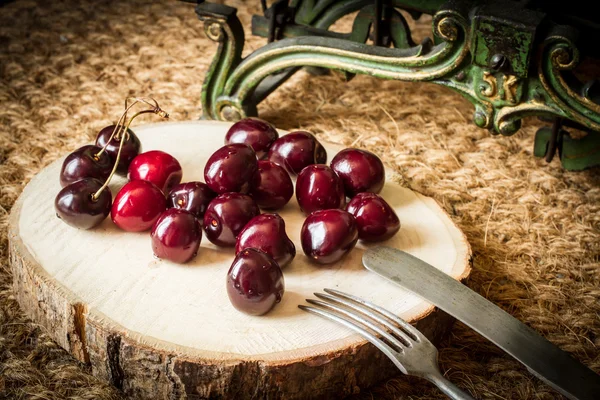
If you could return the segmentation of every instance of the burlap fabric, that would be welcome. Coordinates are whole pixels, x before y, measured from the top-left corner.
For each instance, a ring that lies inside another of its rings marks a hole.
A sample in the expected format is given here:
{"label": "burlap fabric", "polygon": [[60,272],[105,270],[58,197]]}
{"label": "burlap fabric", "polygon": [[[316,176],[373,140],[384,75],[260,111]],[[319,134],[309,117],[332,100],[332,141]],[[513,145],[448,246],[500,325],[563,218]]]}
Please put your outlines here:
{"label": "burlap fabric", "polygon": [[[557,159],[548,165],[532,156],[533,135],[539,124],[535,119],[526,121],[522,130],[512,137],[495,137],[471,124],[472,106],[457,94],[433,85],[385,81],[359,76],[347,84],[338,73],[314,78],[302,71],[259,107],[260,115],[283,129],[303,128],[316,133],[321,139],[374,150],[403,177],[403,184],[436,199],[466,234],[474,250],[473,271],[468,285],[497,304],[594,369],[600,372],[600,175],[598,169],[576,173],[563,171]],[[191,5],[173,1],[46,1],[20,0],[0,7],[0,245],[2,268],[0,274],[0,397],[20,399],[120,399],[120,393],[95,378],[22,314],[11,292],[11,278],[7,263],[7,215],[24,186],[43,166],[93,138],[99,129],[119,118],[124,97],[133,94],[153,95],[175,120],[197,119],[201,113],[199,101],[202,81],[217,46],[206,38]],[[440,348],[441,367],[449,378],[479,399],[548,399],[560,397],[515,361],[460,323]],[[427,399],[444,397],[429,383],[401,376],[359,394],[358,398],[404,398]],[[258,11],[258,2],[226,1],[237,8],[245,28],[250,27],[250,15]],[[264,39],[250,38],[245,52],[261,47]],[[429,30],[427,23],[416,26],[420,35]]]}

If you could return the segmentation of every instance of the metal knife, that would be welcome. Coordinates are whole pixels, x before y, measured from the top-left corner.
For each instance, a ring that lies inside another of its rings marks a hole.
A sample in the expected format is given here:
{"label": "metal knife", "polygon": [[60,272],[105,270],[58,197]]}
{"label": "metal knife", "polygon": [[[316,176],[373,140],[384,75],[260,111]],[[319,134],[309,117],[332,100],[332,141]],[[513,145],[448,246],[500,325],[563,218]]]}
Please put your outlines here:
{"label": "metal knife", "polygon": [[388,279],[410,291],[456,318],[498,346],[527,367],[530,372],[570,399],[583,400],[600,400],[600,376],[582,364],[541,336],[535,331],[472,290],[443,272],[418,258],[398,249],[382,246],[367,250],[363,256],[363,264],[367,269]]}

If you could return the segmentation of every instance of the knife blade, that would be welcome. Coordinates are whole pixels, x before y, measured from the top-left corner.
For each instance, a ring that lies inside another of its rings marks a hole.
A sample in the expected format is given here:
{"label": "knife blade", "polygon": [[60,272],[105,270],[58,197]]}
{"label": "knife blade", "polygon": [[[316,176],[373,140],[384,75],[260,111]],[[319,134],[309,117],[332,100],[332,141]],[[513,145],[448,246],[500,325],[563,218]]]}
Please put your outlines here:
{"label": "knife blade", "polygon": [[384,277],[410,291],[456,318],[495,344],[527,367],[530,372],[570,399],[585,400],[600,399],[600,376],[576,360],[540,335],[534,330],[518,320],[494,304],[445,273],[413,255],[397,249],[383,246],[368,249],[363,256],[363,264],[367,269]]}

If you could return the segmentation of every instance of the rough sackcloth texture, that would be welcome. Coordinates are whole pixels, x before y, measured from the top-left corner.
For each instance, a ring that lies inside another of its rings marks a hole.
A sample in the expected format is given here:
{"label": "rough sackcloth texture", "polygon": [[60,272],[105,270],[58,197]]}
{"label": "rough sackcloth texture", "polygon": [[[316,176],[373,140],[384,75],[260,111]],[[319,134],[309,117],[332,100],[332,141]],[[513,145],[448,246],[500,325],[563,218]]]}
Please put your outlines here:
{"label": "rough sackcloth texture", "polygon": [[[259,106],[260,115],[283,129],[303,128],[316,133],[320,139],[371,149],[402,176],[402,184],[436,199],[465,233],[474,251],[473,269],[468,285],[600,373],[600,169],[578,172],[563,172],[558,159],[548,165],[532,156],[533,135],[540,123],[534,119],[525,121],[523,130],[511,137],[496,137],[472,124],[472,106],[460,96],[436,85],[404,83],[359,76],[347,84],[339,73],[315,78],[302,71]],[[215,52],[216,44],[207,39],[191,5],[175,1],[47,1],[19,0],[0,7],[0,239],[0,398],[23,399],[119,399],[120,393],[94,377],[22,314],[13,296],[7,258],[7,220],[11,207],[27,182],[44,166],[92,139],[100,129],[118,119],[125,96],[136,94],[155,96],[173,120],[193,120],[202,115],[199,102],[202,80]],[[480,399],[551,399],[560,397],[509,356],[458,322],[440,348],[441,367],[450,380]],[[445,398],[434,386],[420,379],[401,376],[358,394],[356,398],[411,399]],[[248,31],[251,14],[259,12],[259,1],[225,1],[238,9],[243,25]],[[246,53],[263,45],[266,40],[249,36]],[[426,21],[413,26],[417,37],[431,31]],[[337,24],[348,30],[348,21]]]}

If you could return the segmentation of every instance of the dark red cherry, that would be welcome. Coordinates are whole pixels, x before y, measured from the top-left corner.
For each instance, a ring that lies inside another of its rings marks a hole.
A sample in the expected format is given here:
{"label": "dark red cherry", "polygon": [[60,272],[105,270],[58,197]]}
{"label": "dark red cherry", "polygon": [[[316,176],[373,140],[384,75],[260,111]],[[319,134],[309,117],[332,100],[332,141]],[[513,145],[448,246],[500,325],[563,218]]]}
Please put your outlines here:
{"label": "dark red cherry", "polygon": [[202,227],[200,222],[193,214],[188,211],[174,208],[170,208],[163,212],[153,226],[151,231],[152,245],[154,255],[161,259],[172,261],[178,263],[185,263],[195,257],[198,251],[201,242],[202,234]]}
{"label": "dark red cherry", "polygon": [[326,151],[319,141],[311,134],[304,131],[295,131],[281,137],[274,142],[269,150],[268,157],[269,160],[278,164],[285,168],[289,174],[294,175],[298,174],[307,166],[313,164],[324,164],[327,160],[327,155]]}
{"label": "dark red cherry", "polygon": [[307,215],[317,210],[341,208],[345,206],[345,200],[344,188],[340,179],[334,171],[330,167],[320,164],[315,164],[307,167],[298,175],[296,183],[296,196],[299,205],[303,212]]}
{"label": "dark red cherry", "polygon": [[249,193],[254,199],[260,208],[273,210],[281,208],[288,203],[293,194],[293,184],[289,175],[284,168],[268,160],[258,161],[258,176]]}
{"label": "dark red cherry", "polygon": [[277,130],[270,124],[268,122],[258,118],[245,118],[233,124],[227,133],[225,139],[225,144],[242,143],[251,146],[255,152],[258,159],[264,158],[273,142],[279,137]]}
{"label": "dark red cherry", "polygon": [[249,221],[254,217],[260,213],[259,208],[250,196],[233,192],[220,195],[211,201],[204,215],[203,222],[203,226],[206,233],[206,237],[214,244],[218,246],[234,246],[238,235]]}
{"label": "dark red cherry", "polygon": [[205,165],[204,174],[206,184],[214,191],[219,194],[230,192],[248,193],[252,184],[256,178],[257,168],[257,163],[256,154],[249,145],[238,143],[234,143],[222,147],[212,154]]}
{"label": "dark red cherry", "polygon": [[251,219],[238,236],[236,244],[236,254],[247,248],[254,248],[262,251],[270,255],[278,264],[282,269],[291,262],[297,253],[294,245],[287,235],[285,229],[285,221],[277,214],[261,214]]}
{"label": "dark red cherry", "polygon": [[202,218],[208,205],[217,195],[205,184],[201,182],[187,182],[176,185],[172,188],[167,197],[167,208],[176,208],[189,211],[198,218]]}
{"label": "dark red cherry", "polygon": [[228,272],[226,282],[227,292],[231,303],[237,310],[250,315],[262,315],[270,311],[282,299],[284,292],[284,278],[280,267],[269,255],[258,250],[249,248],[244,250],[237,254]]}
{"label": "dark red cherry", "polygon": [[103,182],[92,178],[84,178],[66,186],[59,192],[55,199],[55,208],[57,216],[69,225],[81,229],[90,229],[100,224],[106,218],[110,211],[111,207],[112,196],[110,191],[107,187],[100,193],[97,199],[93,199],[93,195],[103,186]]}
{"label": "dark red cherry", "polygon": [[355,217],[360,239],[373,242],[386,240],[393,236],[400,228],[400,221],[397,215],[390,205],[380,196],[373,193],[363,192],[356,195],[348,204],[347,211]]}
{"label": "dark red cherry", "polygon": [[182,169],[180,164],[174,157],[169,154],[159,150],[154,150],[140,154],[134,158],[129,167],[128,177],[131,181],[140,180],[148,181],[154,184],[166,194],[176,185],[180,183],[182,178]]}
{"label": "dark red cherry", "polygon": [[[125,136],[123,145],[121,152],[117,169],[117,174],[125,176],[128,172],[128,168],[131,162],[141,151],[141,142],[131,129],[127,130],[128,135],[124,135],[121,131],[121,137]],[[102,148],[106,145],[114,130],[116,125],[110,125],[100,131],[97,136],[95,144]],[[111,159],[114,165],[121,142],[121,140],[113,137],[105,150]]]}
{"label": "dark red cherry", "polygon": [[92,145],[86,145],[69,154],[65,159],[62,166],[60,174],[60,183],[62,187],[85,178],[94,178],[104,182],[108,177],[113,167],[113,164],[108,154],[104,152],[98,156],[97,155],[102,149]]}
{"label": "dark red cherry", "polygon": [[354,217],[349,213],[345,211],[337,209],[315,211],[306,218],[301,230],[301,242],[304,253],[313,261],[317,263],[324,264],[332,263],[339,260],[354,247],[358,239],[358,232],[356,223]]}
{"label": "dark red cherry", "polygon": [[331,167],[338,175],[342,180],[346,194],[350,199],[358,193],[367,192],[379,193],[383,187],[385,182],[385,170],[382,161],[373,153],[363,150],[352,148],[348,148],[339,152],[333,159],[331,163]]}
{"label": "dark red cherry", "polygon": [[115,197],[111,211],[111,217],[114,223],[120,228],[126,231],[135,232],[144,231],[150,229],[166,208],[166,200],[163,193],[157,186],[150,182],[142,180],[131,181],[124,185]]}

